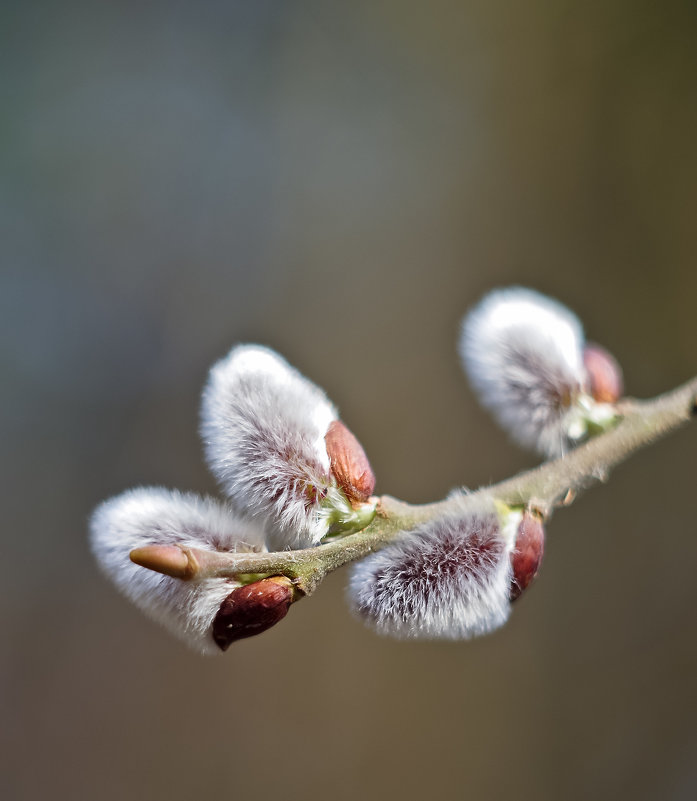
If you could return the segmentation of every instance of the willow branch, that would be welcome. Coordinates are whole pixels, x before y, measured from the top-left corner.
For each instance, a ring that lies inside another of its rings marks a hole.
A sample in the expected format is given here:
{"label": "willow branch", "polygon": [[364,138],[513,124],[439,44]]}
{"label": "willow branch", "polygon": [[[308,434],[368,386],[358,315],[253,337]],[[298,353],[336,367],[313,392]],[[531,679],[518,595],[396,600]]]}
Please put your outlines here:
{"label": "willow branch", "polygon": [[[697,413],[697,377],[678,388],[649,401],[626,400],[617,406],[622,418],[614,428],[598,435],[564,456],[504,481],[468,494],[465,498],[474,504],[482,492],[509,505],[535,507],[546,519],[556,507],[569,505],[580,493],[595,483],[606,481],[612,469],[637,451],[653,443],[684,424]],[[314,548],[270,553],[240,553],[218,552],[175,546],[151,546],[133,551],[130,556],[137,564],[185,580],[219,577],[235,578],[245,575],[284,575],[290,578],[301,593],[309,596],[327,574],[348,563],[366,556],[382,547],[422,522],[447,513],[452,502],[447,499],[436,503],[415,506],[384,495],[378,502],[376,517],[368,527],[359,532]]]}

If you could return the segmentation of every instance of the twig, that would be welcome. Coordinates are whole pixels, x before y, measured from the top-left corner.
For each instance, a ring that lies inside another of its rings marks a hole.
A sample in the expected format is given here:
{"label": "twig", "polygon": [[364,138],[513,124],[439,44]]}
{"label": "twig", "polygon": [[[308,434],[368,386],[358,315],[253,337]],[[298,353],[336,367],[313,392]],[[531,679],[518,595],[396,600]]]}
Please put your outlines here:
{"label": "twig", "polygon": [[[634,453],[680,427],[697,413],[697,377],[683,386],[649,401],[624,400],[618,408],[622,418],[614,428],[598,435],[561,458],[547,463],[492,486],[483,488],[465,497],[475,503],[482,492],[511,506],[534,507],[547,519],[555,507],[567,505],[592,484],[607,480],[611,469]],[[130,558],[137,564],[185,580],[252,575],[286,575],[303,595],[310,595],[327,574],[348,563],[366,556],[422,522],[447,513],[451,504],[448,499],[427,505],[410,505],[388,496],[378,499],[377,515],[372,523],[362,531],[314,548],[268,553],[241,553],[219,552],[173,546],[151,546],[133,551]]]}

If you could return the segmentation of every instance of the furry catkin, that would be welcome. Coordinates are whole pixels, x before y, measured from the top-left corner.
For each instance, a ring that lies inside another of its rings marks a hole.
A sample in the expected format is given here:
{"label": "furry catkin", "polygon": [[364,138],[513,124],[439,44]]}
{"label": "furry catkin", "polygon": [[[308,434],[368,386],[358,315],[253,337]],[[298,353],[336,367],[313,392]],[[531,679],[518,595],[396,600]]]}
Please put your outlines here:
{"label": "furry catkin", "polygon": [[236,347],[213,367],[203,393],[201,412],[201,432],[209,466],[237,510],[264,524],[270,547],[276,549],[305,547],[318,543],[327,533],[329,527],[323,503],[329,496],[338,495],[331,471],[324,439],[331,423],[337,419],[337,411],[322,391],[270,349],[248,345]]}
{"label": "furry catkin", "polygon": [[129,558],[130,550],[147,545],[176,545],[225,551],[264,551],[262,529],[242,519],[228,508],[210,499],[160,488],[139,488],[130,490],[101,504],[94,512],[90,521],[90,544],[97,561],[104,572],[122,592],[143,611],[196,650],[208,654],[221,653],[212,638],[212,623],[222,602],[240,584],[234,580],[218,578],[195,581],[182,581],[136,565]]}
{"label": "furry catkin", "polygon": [[463,506],[462,511],[424,524],[353,567],[348,592],[350,604],[355,613],[380,633],[402,638],[465,639],[491,631],[505,623],[510,611],[509,598],[512,574],[511,553],[515,536],[503,529],[492,502],[487,501],[474,510]]}
{"label": "furry catkin", "polygon": [[575,405],[587,380],[583,359],[584,334],[578,317],[559,303],[530,289],[510,288],[490,292],[465,318],[462,325],[459,348],[466,372],[482,404],[492,412],[499,422],[521,445],[533,448],[549,457],[561,454],[586,432]]}

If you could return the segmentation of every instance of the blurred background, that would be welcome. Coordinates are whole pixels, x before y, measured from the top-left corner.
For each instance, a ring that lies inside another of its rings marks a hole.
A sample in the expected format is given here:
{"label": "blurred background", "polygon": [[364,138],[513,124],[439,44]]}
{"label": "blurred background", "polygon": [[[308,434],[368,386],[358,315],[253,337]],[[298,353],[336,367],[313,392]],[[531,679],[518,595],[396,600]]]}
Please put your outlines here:
{"label": "blurred background", "polygon": [[461,313],[491,287],[521,283],[557,297],[582,315],[589,337],[603,343],[621,360],[629,393],[649,397],[696,374],[697,5],[687,2],[543,0],[414,3],[394,0],[120,3],[6,3],[0,13],[0,360],[2,395],[0,734],[3,799],[115,799],[266,798],[299,799],[694,799],[697,794],[697,643],[695,637],[695,426],[641,454],[552,522],[542,574],[499,633],[468,643],[401,643],[377,637],[350,616],[343,597],[347,574],[339,571],[274,630],[209,660],[188,651],[119,596],[95,568],[86,540],[86,519],[99,501],[140,483],[215,493],[196,434],[199,393],[210,364],[240,340],[268,343],[327,391],[370,454],[380,490],[414,502],[436,500],[458,485],[479,486],[536,463],[516,448],[477,405],[458,365],[454,344]]}

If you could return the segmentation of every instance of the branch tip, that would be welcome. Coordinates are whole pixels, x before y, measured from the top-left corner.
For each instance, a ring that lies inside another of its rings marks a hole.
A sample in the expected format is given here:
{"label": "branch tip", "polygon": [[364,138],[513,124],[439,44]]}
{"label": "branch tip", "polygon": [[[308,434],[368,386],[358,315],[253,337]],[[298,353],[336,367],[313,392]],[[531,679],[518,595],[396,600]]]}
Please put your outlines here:
{"label": "branch tip", "polygon": [[140,566],[172,577],[186,580],[191,578],[195,575],[197,566],[190,558],[189,554],[177,545],[151,545],[133,549],[129,554],[131,561]]}

